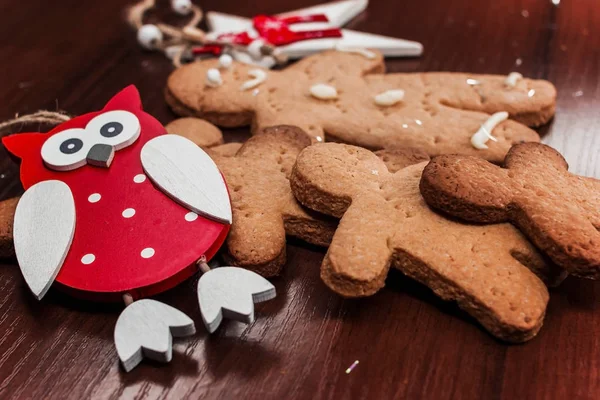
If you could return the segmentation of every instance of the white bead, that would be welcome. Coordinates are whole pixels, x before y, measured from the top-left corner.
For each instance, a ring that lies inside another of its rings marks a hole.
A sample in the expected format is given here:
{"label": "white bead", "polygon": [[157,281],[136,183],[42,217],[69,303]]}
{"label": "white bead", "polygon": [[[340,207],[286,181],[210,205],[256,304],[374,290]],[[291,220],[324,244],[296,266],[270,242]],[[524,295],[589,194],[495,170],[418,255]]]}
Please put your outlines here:
{"label": "white bead", "polygon": [[212,68],[207,71],[206,79],[206,83],[208,86],[215,87],[222,85],[223,83],[220,72],[217,68]]}
{"label": "white bead", "polygon": [[219,57],[219,66],[220,68],[229,69],[231,66],[233,62],[233,59],[231,55],[227,54],[224,54]]}
{"label": "white bead", "polygon": [[266,43],[262,40],[258,39],[253,41],[248,46],[247,48],[248,52],[252,57],[252,58],[256,60],[260,60],[263,56],[261,49],[265,44]]}
{"label": "white bead", "polygon": [[181,15],[188,15],[192,8],[192,5],[191,0],[171,0],[171,6],[173,10],[177,13]]}
{"label": "white bead", "polygon": [[335,99],[338,97],[338,93],[336,89],[332,86],[324,84],[315,84],[310,89],[310,94],[314,97],[318,99],[325,100]]}
{"label": "white bead", "polygon": [[155,49],[157,45],[161,43],[163,39],[162,33],[157,26],[150,24],[146,24],[139,28],[137,35],[137,39],[141,46],[145,48],[150,50]]}

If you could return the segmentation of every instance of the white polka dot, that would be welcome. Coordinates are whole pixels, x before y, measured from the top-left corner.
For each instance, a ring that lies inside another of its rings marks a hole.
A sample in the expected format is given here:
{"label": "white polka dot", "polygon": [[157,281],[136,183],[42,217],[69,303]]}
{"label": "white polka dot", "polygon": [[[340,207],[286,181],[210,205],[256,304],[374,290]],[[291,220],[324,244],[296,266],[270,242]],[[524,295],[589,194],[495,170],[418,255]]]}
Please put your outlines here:
{"label": "white polka dot", "polygon": [[88,265],[94,262],[95,260],[95,255],[93,254],[86,254],[81,258],[81,262],[86,265]]}
{"label": "white polka dot", "polygon": [[91,203],[95,203],[99,201],[101,199],[101,195],[98,193],[93,193],[95,194],[91,194],[88,198],[88,201]]}
{"label": "white polka dot", "polygon": [[122,216],[125,218],[130,218],[135,215],[136,212],[135,209],[131,208],[127,208],[122,212]]}
{"label": "white polka dot", "polygon": [[150,258],[155,255],[155,250],[152,248],[144,248],[141,253],[141,257],[146,258]]}
{"label": "white polka dot", "polygon": [[196,213],[192,212],[188,212],[185,216],[185,220],[189,222],[191,222],[195,221],[198,217],[198,215]]}
{"label": "white polka dot", "polygon": [[134,180],[135,183],[143,183],[146,179],[146,175],[142,174],[139,174],[135,176],[133,180]]}

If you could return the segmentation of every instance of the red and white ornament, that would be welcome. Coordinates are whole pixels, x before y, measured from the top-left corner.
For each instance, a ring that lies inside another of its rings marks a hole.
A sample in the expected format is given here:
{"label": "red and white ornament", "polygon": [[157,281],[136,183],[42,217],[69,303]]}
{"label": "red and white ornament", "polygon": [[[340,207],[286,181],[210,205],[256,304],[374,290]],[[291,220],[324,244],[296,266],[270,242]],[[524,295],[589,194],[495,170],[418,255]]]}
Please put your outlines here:
{"label": "red and white ornament", "polygon": [[[207,38],[220,42],[224,41],[240,46],[246,46],[249,54],[233,50],[231,54],[239,61],[269,67],[275,64],[272,55],[262,54],[261,49],[265,44],[273,46],[282,55],[292,59],[299,58],[321,51],[337,48],[348,49],[363,49],[368,48],[380,50],[386,57],[421,56],[423,49],[420,43],[378,35],[348,30],[340,28],[366,9],[369,0],[344,0],[288,12],[274,16],[260,15],[251,19],[215,12],[208,12],[205,18],[210,29]],[[224,50],[219,46],[211,45],[193,48],[193,54],[202,54],[211,53],[219,56]]]}
{"label": "red and white ornament", "polygon": [[[226,182],[215,164],[204,151],[186,138],[169,134],[157,120],[143,111],[138,91],[132,85],[111,99],[103,110],[76,117],[60,125],[48,133],[27,133],[8,136],[2,139],[4,146],[21,160],[20,176],[25,192],[18,204],[14,222],[14,242],[17,259],[25,280],[36,298],[41,299],[54,282],[72,294],[94,300],[109,301],[147,297],[170,289],[197,272],[199,259],[203,262],[211,284],[225,287],[215,290],[221,297],[207,297],[211,303],[202,305],[200,309],[225,309],[237,319],[248,320],[247,310],[252,310],[253,294],[269,290],[269,296],[274,297],[274,287],[258,275],[246,279],[251,272],[232,267],[227,278],[237,274],[243,277],[234,288],[207,269],[205,260],[212,258],[225,240],[233,217]],[[128,307],[119,319],[114,339],[125,370],[134,368],[145,355],[160,361],[169,361],[171,357],[171,336],[192,335],[195,331],[192,321],[179,311],[155,301],[146,301],[132,308]],[[220,319],[206,326],[212,331],[219,325]],[[227,293],[227,287],[237,291],[243,286],[244,293]],[[258,296],[254,301],[267,298]]]}

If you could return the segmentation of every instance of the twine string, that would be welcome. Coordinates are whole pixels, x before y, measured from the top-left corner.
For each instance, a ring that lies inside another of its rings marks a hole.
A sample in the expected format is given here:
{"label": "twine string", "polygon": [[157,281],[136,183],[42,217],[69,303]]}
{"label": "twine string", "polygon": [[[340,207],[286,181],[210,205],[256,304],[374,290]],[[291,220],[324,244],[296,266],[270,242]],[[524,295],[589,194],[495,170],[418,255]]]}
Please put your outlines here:
{"label": "twine string", "polygon": [[0,131],[9,128],[13,128],[18,125],[35,124],[35,123],[47,125],[58,125],[67,121],[71,119],[71,117],[63,113],[44,110],[41,110],[34,113],[25,115],[19,116],[18,115],[14,118],[1,123],[0,124]]}

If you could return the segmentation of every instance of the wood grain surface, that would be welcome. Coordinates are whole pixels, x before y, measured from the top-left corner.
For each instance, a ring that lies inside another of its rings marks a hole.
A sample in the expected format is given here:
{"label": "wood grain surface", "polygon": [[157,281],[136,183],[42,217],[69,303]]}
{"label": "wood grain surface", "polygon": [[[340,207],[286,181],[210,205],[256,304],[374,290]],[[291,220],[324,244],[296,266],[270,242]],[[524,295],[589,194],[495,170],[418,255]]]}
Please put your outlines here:
{"label": "wood grain surface", "polygon": [[[77,301],[53,288],[41,303],[32,297],[13,259],[0,263],[0,398],[15,399],[114,399],[196,398],[208,399],[600,399],[600,283],[569,278],[560,288],[552,291],[545,324],[537,338],[523,345],[506,345],[492,338],[454,305],[438,300],[429,290],[395,272],[389,277],[386,288],[372,298],[345,301],[329,291],[318,278],[323,251],[295,242],[288,245],[288,262],[281,277],[273,280],[279,297],[256,306],[256,321],[249,326],[229,321],[210,337],[203,328],[193,337],[174,340],[174,359],[168,366],[145,362],[128,375],[120,368],[112,341],[114,326],[122,307]],[[420,41],[426,46],[423,58],[388,61],[388,70],[405,72],[441,70],[507,74],[515,69],[525,76],[552,80],[559,90],[557,114],[553,122],[542,130],[544,141],[562,151],[574,172],[600,178],[600,111],[600,9],[596,0],[562,0],[557,7],[549,0],[372,0],[367,12],[351,23],[348,28]],[[142,51],[123,19],[123,1],[36,0],[20,1],[0,0],[0,77],[0,120],[42,109],[61,109],[77,114],[100,109],[113,94],[132,82],[140,88],[145,110],[166,124],[174,118],[163,100],[164,82],[172,67],[161,55]],[[269,14],[315,4],[320,0],[262,0],[258,3],[238,0],[203,0],[204,9],[251,16],[259,12]],[[193,279],[156,298],[183,311],[201,326]],[[2,199],[21,193],[17,165],[0,148],[0,195]],[[227,135],[228,140],[243,138],[248,132],[239,129]],[[360,363],[347,375],[344,371],[357,359]]]}

